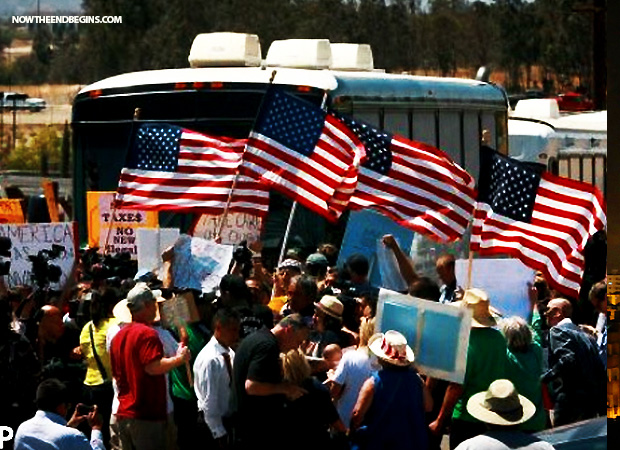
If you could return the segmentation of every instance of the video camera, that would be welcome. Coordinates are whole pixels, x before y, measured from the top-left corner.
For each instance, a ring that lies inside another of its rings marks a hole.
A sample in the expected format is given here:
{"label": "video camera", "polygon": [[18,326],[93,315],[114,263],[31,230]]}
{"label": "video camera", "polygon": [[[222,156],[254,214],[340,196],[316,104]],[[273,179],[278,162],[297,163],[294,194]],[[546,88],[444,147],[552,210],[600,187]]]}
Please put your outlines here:
{"label": "video camera", "polygon": [[[11,257],[11,251],[12,244],[10,238],[6,237],[0,237],[0,257],[7,258]],[[0,261],[0,276],[8,275],[10,268],[10,260],[8,261]]]}
{"label": "video camera", "polygon": [[32,271],[31,278],[39,288],[45,288],[51,283],[58,283],[62,274],[62,271],[59,266],[50,263],[51,260],[58,259],[65,250],[64,246],[53,244],[50,250],[45,249],[38,252],[37,255],[29,255],[28,257],[32,264]]}
{"label": "video camera", "polygon": [[81,259],[85,274],[89,276],[93,281],[101,281],[106,280],[113,281],[118,285],[122,279],[133,278],[137,271],[137,261],[131,259],[131,254],[127,252],[113,254],[99,255],[97,246],[83,251],[81,254]]}

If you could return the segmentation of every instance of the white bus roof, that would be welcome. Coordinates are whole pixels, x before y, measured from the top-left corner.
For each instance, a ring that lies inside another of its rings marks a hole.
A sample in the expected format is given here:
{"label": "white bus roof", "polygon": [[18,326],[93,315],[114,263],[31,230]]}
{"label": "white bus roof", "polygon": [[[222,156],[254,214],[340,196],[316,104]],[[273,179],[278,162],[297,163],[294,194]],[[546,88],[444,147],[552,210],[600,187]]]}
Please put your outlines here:
{"label": "white bus roof", "polygon": [[307,86],[329,91],[338,96],[348,96],[354,98],[362,92],[365,99],[373,97],[396,100],[413,98],[439,102],[470,102],[497,106],[507,104],[507,100],[502,89],[491,84],[469,79],[431,77],[400,74],[391,74],[376,70],[364,72],[261,67],[210,67],[154,70],[128,73],[115,76],[96,82],[83,88],[78,95],[86,94],[92,91],[125,90],[152,85],[156,86],[179,83],[203,83],[218,82],[268,84],[273,70],[277,71],[274,80],[274,84],[298,86]]}

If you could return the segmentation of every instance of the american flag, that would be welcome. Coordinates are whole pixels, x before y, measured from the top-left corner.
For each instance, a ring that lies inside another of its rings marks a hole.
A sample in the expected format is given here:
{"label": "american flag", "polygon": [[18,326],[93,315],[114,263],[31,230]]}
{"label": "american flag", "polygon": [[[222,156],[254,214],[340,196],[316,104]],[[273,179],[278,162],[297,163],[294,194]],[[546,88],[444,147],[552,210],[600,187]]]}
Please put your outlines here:
{"label": "american flag", "polygon": [[371,126],[348,117],[341,116],[342,121],[355,133],[365,146],[365,156],[359,169],[357,186],[350,200],[350,208],[355,209],[372,208],[389,217],[401,225],[441,242],[454,241],[463,236],[471,219],[475,203],[474,178],[452,161],[447,154],[437,148],[378,130]]}
{"label": "american flag", "polygon": [[356,182],[356,165],[359,161],[363,152],[362,145],[340,120],[317,106],[272,87],[267,92],[253,131],[251,132],[241,168],[241,173],[256,178],[310,209],[331,220],[337,219],[343,211]]}
{"label": "american flag", "polygon": [[[226,206],[236,173],[240,164],[247,139],[237,139],[210,136],[167,124],[142,124],[136,131],[133,144],[129,152],[125,167],[122,169],[116,198],[117,207],[162,210],[170,210],[216,214],[222,213]],[[269,201],[269,192],[267,187],[246,176],[239,175],[231,199],[230,210],[263,216],[267,213]]]}
{"label": "american flag", "polygon": [[470,249],[483,254],[508,254],[520,260],[529,267],[541,271],[551,287],[577,299],[585,267],[583,251],[588,238],[596,232],[606,227],[605,203],[599,191],[593,186],[565,178],[555,176],[531,165],[511,159],[488,148],[481,148],[481,158],[478,205],[475,212]]}

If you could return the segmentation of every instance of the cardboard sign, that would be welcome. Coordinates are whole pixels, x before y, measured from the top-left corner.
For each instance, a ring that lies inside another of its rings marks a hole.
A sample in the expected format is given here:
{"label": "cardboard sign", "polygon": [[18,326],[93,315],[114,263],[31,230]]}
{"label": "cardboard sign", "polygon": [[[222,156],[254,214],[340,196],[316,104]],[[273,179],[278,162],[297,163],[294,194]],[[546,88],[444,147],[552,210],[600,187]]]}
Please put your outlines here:
{"label": "cardboard sign", "polygon": [[127,252],[131,253],[133,259],[137,259],[136,229],[144,227],[155,228],[159,225],[157,212],[128,209],[113,209],[114,192],[87,192],[87,202],[88,242],[90,247],[99,247],[101,251],[106,251],[110,253],[116,253]]}
{"label": "cardboard sign", "polygon": [[425,374],[436,378],[443,379],[462,384],[465,374],[467,352],[472,315],[471,309],[463,308],[420,299],[384,289],[380,289],[376,320],[378,331],[396,330],[403,334],[414,353],[416,366]]}
{"label": "cardboard sign", "polygon": [[0,199],[0,224],[21,224],[25,222],[23,212],[21,205],[20,200],[16,199]]}
{"label": "cardboard sign", "polygon": [[49,180],[43,180],[42,185],[48,208],[49,215],[52,222],[59,222],[60,220],[58,210],[58,206],[56,197],[54,189],[54,184]]}
{"label": "cardboard sign", "polygon": [[32,263],[28,256],[36,256],[41,250],[50,250],[54,244],[64,247],[59,258],[50,260],[50,264],[58,266],[62,272],[60,282],[49,284],[54,289],[59,289],[66,281],[71,272],[76,260],[75,223],[44,223],[40,224],[26,224],[0,225],[0,236],[9,237],[12,243],[10,272],[6,279],[10,287],[21,285],[34,285],[32,278]]}
{"label": "cardboard sign", "polygon": [[181,235],[175,245],[173,272],[174,283],[177,288],[189,288],[208,292],[219,286],[220,280],[228,271],[233,254],[233,246],[219,244],[204,239]]}
{"label": "cardboard sign", "polygon": [[380,271],[376,250],[378,244],[384,235],[389,234],[393,235],[404,253],[409,254],[413,240],[414,232],[399,225],[387,217],[370,210],[360,210],[351,212],[342,242],[338,260],[338,266],[342,267],[348,257],[355,253],[361,253],[368,258],[370,265],[369,281],[374,286],[379,287],[384,286]]}
{"label": "cardboard sign", "polygon": [[160,304],[160,310],[161,312],[163,325],[166,327],[176,326],[177,327],[186,324],[192,320],[192,317],[188,301],[187,296],[192,294],[184,294],[182,295],[176,295],[170,299],[166,300]]}
{"label": "cardboard sign", "polygon": [[[479,288],[485,290],[489,296],[491,305],[505,317],[516,315],[527,320],[530,312],[530,307],[528,293],[528,283],[533,283],[535,271],[516,259],[494,259],[483,258],[472,260],[472,274],[471,287]],[[455,266],[455,273],[460,285],[466,288],[469,260],[457,260]]]}
{"label": "cardboard sign", "polygon": [[136,230],[137,244],[138,270],[139,271],[145,270],[150,271],[156,271],[163,263],[161,256],[165,249],[175,244],[176,241],[180,235],[179,229],[173,228],[139,228]]}
{"label": "cardboard sign", "polygon": [[[262,222],[260,217],[251,214],[236,212],[228,212],[221,233],[221,244],[232,245],[236,245],[245,239],[248,243],[260,240]],[[192,234],[194,236],[209,240],[215,239],[222,215],[210,215],[202,214],[195,225]]]}

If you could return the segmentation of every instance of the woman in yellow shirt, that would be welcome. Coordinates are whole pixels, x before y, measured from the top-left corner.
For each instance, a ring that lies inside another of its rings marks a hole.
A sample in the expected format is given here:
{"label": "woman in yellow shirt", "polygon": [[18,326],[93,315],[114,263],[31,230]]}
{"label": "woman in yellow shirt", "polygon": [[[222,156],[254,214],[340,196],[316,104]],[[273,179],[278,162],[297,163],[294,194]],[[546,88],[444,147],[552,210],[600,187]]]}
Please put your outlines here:
{"label": "woman in yellow shirt", "polygon": [[90,302],[91,321],[85,324],[80,335],[80,346],[83,359],[87,367],[84,385],[83,403],[90,405],[97,405],[104,422],[102,429],[105,446],[109,449],[109,423],[113,398],[112,377],[110,357],[106,347],[106,335],[109,328],[118,322],[113,316],[112,311],[115,304],[121,299],[114,289],[108,288],[100,292],[92,292]]}

